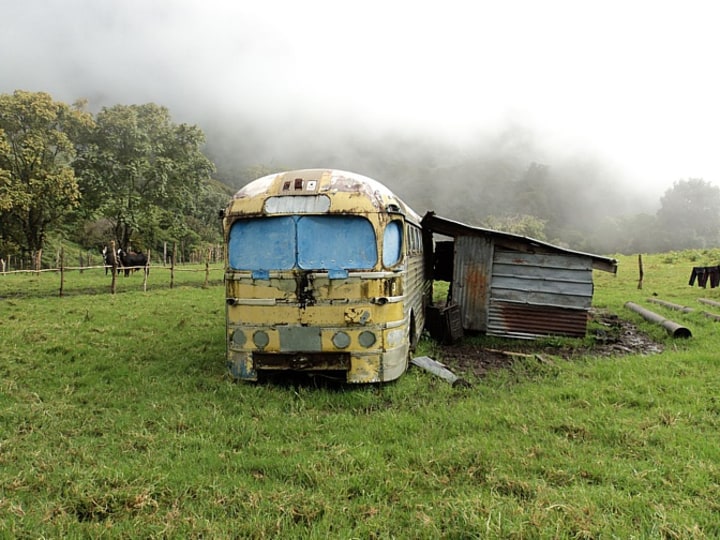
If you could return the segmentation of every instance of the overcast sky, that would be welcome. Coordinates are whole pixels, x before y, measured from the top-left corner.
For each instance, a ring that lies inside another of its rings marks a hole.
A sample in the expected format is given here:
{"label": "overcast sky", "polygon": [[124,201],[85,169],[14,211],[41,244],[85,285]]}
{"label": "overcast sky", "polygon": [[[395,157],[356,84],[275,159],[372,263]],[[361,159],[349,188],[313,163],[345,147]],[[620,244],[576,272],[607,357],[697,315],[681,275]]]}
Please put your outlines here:
{"label": "overcast sky", "polygon": [[543,143],[566,152],[590,151],[631,182],[659,195],[679,179],[700,178],[720,185],[720,74],[718,68],[720,5],[713,1],[517,0],[466,1],[320,0],[0,0],[0,94],[18,89],[49,92],[57,100],[69,102],[86,97],[92,107],[151,102],[167,106],[175,120],[200,125],[214,118],[244,119],[275,129],[344,124],[348,129],[442,134],[455,140],[494,132],[510,121],[529,127]]}

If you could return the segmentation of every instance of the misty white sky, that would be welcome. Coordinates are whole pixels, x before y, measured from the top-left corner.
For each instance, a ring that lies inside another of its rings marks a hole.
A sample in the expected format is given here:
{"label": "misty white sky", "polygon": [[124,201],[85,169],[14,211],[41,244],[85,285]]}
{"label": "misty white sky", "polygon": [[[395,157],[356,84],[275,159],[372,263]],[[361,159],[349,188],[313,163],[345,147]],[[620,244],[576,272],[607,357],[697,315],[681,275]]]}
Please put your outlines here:
{"label": "misty white sky", "polygon": [[495,132],[509,121],[526,125],[546,146],[571,154],[577,150],[591,152],[618,170],[618,175],[658,196],[680,179],[697,178],[720,184],[720,162],[718,155],[720,116],[720,77],[718,67],[720,4],[713,1],[588,1],[576,0],[442,1],[238,0],[0,0],[0,94],[19,89],[50,92],[55,99],[70,102],[86,96],[92,109],[119,104],[154,102],[169,108],[175,120],[200,125],[211,119],[247,119],[262,126],[299,132],[303,126],[326,127],[344,125],[349,129],[440,134],[456,140]]}

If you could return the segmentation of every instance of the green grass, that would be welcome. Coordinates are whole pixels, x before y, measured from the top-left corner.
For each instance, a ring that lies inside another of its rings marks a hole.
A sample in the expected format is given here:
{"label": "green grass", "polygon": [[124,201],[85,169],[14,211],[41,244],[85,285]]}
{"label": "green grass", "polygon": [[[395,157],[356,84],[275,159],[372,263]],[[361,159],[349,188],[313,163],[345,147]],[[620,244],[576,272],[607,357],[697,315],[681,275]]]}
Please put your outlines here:
{"label": "green grass", "polygon": [[[529,361],[473,382],[472,388],[455,388],[415,367],[395,383],[381,386],[340,387],[297,383],[239,384],[230,380],[224,369],[224,292],[217,280],[203,289],[203,274],[170,290],[166,274],[142,293],[142,276],[119,278],[120,294],[108,295],[109,278],[88,272],[67,276],[66,297],[57,298],[57,276],[0,276],[0,536],[11,538],[69,537],[424,538],[714,538],[720,536],[720,395],[720,324],[702,316],[698,297],[720,300],[720,290],[687,286],[691,266],[717,263],[716,253],[689,252],[646,257],[643,290],[637,290],[637,258],[623,257],[617,277],[597,272],[595,304],[631,320],[663,342],[667,350],[660,355],[554,360],[552,366]],[[688,326],[694,334],[690,340],[673,340],[661,329],[622,307],[629,299]],[[646,303],[651,296],[698,309],[686,315]],[[425,340],[423,348],[442,355],[442,348]]]}

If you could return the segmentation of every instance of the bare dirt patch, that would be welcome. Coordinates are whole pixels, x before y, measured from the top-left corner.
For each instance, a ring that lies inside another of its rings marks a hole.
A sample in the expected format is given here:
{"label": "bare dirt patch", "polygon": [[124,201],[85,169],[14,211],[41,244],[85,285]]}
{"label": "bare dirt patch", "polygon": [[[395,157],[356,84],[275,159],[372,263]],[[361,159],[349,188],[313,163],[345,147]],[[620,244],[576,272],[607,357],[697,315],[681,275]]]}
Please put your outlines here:
{"label": "bare dirt patch", "polygon": [[635,325],[613,314],[592,309],[589,314],[591,321],[597,324],[588,325],[588,336],[593,341],[585,340],[578,346],[566,345],[560,346],[544,344],[542,340],[508,340],[501,350],[495,347],[483,347],[466,338],[455,344],[442,346],[442,362],[454,373],[460,377],[472,374],[480,377],[492,370],[507,368],[521,358],[533,358],[539,362],[551,363],[554,356],[569,359],[589,356],[604,357],[634,354],[656,354],[662,352],[663,346],[638,329]]}

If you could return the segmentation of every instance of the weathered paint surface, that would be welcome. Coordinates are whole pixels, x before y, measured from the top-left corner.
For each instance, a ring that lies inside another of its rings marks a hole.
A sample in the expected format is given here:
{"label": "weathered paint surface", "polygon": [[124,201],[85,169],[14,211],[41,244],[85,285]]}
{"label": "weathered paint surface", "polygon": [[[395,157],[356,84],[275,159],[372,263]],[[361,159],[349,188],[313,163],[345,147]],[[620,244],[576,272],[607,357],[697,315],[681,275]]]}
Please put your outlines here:
{"label": "weathered paint surface", "polygon": [[[429,298],[430,284],[425,278],[418,216],[382,184],[362,176],[334,170],[304,170],[272,175],[253,182],[239,191],[226,209],[224,221],[228,254],[225,276],[228,366],[234,377],[255,381],[258,370],[343,370],[349,382],[376,382],[392,380],[403,374],[407,367],[411,327],[419,336],[424,322],[424,307]],[[243,223],[233,241],[233,225],[239,220],[262,218],[275,219],[278,226],[261,224],[256,229],[270,231],[267,237],[252,237],[252,246],[245,243],[243,230],[252,230]],[[392,256],[392,249],[406,253],[402,227],[387,226],[392,222],[404,223],[403,217],[418,224],[413,237],[416,245],[413,256]],[[362,222],[371,223],[372,250],[364,250],[365,246],[348,249],[345,236],[348,231],[358,231],[353,237],[367,236]],[[252,263],[261,259],[265,267],[255,268]]]}
{"label": "weathered paint surface", "polygon": [[262,215],[266,198],[261,195],[292,196],[303,196],[319,194],[346,193],[354,196],[332,199],[332,212],[385,212],[389,204],[396,205],[403,213],[419,223],[421,218],[390,190],[380,182],[362,175],[346,171],[317,169],[309,169],[272,174],[254,181],[245,186],[235,194],[226,212],[227,215],[236,215],[241,213],[247,215]]}

